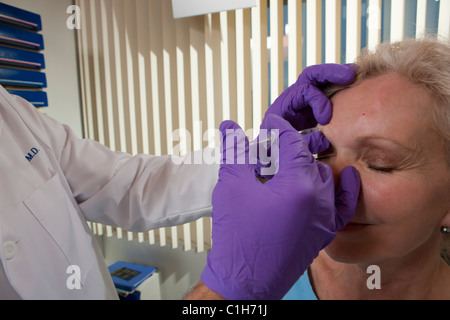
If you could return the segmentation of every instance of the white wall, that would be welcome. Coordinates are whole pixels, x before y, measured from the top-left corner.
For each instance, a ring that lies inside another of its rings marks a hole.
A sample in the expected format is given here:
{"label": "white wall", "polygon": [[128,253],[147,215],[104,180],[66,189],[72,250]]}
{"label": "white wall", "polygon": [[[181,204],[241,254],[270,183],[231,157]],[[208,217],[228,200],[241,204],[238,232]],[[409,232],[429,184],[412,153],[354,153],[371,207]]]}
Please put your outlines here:
{"label": "white wall", "polygon": [[41,15],[43,29],[41,32],[44,38],[44,51],[46,66],[45,72],[47,77],[48,88],[44,89],[48,94],[49,108],[42,108],[43,112],[63,123],[69,125],[79,137],[82,137],[82,121],[78,70],[77,63],[76,31],[70,30],[66,27],[66,21],[69,16],[66,12],[68,6],[72,4],[72,0],[2,0],[3,3],[33,12]]}

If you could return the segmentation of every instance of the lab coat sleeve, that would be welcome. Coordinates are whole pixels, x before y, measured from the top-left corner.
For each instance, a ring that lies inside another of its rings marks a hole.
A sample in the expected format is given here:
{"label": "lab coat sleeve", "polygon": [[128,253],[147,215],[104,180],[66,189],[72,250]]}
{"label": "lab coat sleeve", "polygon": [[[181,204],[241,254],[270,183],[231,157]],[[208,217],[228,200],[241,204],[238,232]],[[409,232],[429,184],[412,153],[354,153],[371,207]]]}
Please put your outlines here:
{"label": "lab coat sleeve", "polygon": [[[212,210],[211,201],[212,191],[217,181],[219,164],[194,164],[193,158],[194,154],[186,156],[183,164],[173,160],[171,156],[154,156],[141,154],[135,156],[125,153],[115,152],[95,141],[87,139],[79,139],[68,126],[63,125],[51,118],[43,115],[41,119],[51,145],[75,199],[87,220],[113,226],[121,227],[126,230],[138,232],[163,227],[178,225],[193,221],[199,218],[210,215]],[[202,158],[195,155],[197,161]]]}
{"label": "lab coat sleeve", "polygon": [[[217,180],[218,172],[217,166],[202,164],[175,164],[169,156],[159,157],[144,155],[139,155],[132,157],[126,154],[112,153],[107,149],[100,145],[91,141],[83,141],[82,146],[70,147],[72,152],[64,155],[64,170],[75,197],[87,219],[93,221],[120,227],[126,230],[135,231],[144,231],[156,228],[178,225],[196,220],[201,217],[210,215],[212,210],[211,201],[212,191]],[[81,156],[85,161],[78,162]]]}

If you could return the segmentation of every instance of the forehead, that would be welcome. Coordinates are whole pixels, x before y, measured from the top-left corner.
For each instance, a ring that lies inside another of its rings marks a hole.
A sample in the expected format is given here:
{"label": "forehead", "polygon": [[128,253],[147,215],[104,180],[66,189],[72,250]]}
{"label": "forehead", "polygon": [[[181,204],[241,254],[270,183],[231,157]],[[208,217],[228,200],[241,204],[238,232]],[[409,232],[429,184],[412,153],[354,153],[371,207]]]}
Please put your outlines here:
{"label": "forehead", "polygon": [[332,98],[333,108],[333,115],[330,125],[351,127],[357,132],[367,135],[383,135],[390,136],[394,134],[402,139],[407,139],[425,129],[428,125],[428,121],[426,115],[426,108],[428,96],[425,90],[409,81],[403,77],[395,74],[388,74],[364,80],[357,85],[351,88],[340,92]]}

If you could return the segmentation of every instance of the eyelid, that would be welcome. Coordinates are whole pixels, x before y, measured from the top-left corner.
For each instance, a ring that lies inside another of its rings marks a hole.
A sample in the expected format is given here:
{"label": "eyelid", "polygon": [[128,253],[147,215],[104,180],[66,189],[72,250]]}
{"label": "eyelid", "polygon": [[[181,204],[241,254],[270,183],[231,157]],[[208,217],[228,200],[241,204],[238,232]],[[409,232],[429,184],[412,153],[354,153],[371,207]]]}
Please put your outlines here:
{"label": "eyelid", "polygon": [[367,167],[372,170],[382,173],[391,173],[397,169],[394,167],[387,167],[377,166],[367,163]]}
{"label": "eyelid", "polygon": [[390,171],[410,169],[416,168],[422,165],[424,159],[420,152],[416,152],[405,156],[403,155],[398,155],[396,156],[391,154],[387,155],[378,155],[377,153],[363,156],[362,160],[369,166],[373,168],[384,169],[385,172]]}
{"label": "eyelid", "polygon": [[383,155],[370,155],[368,156],[363,156],[362,159],[365,162],[374,166],[375,167],[395,167],[400,161],[393,158],[389,156]]}

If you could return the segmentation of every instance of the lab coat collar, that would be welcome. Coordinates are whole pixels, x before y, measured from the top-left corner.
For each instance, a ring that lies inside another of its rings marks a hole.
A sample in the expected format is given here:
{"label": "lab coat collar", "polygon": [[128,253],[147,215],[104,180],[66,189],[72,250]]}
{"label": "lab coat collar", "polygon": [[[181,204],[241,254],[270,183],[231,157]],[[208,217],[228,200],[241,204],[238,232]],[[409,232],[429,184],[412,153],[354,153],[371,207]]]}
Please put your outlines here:
{"label": "lab coat collar", "polygon": [[[0,138],[2,134],[3,124],[3,117],[2,110],[4,109],[0,107]],[[3,88],[4,87],[0,85],[0,94],[4,96],[6,94],[10,94]]]}
{"label": "lab coat collar", "polygon": [[[0,107],[0,136],[2,135],[3,127],[3,109],[4,108]],[[0,86],[0,93],[3,97],[4,96],[9,94],[1,84]]]}

